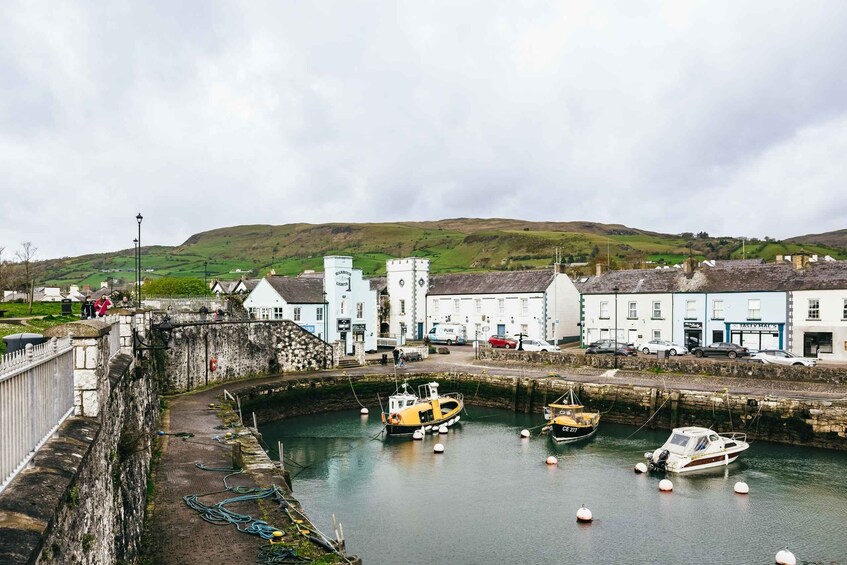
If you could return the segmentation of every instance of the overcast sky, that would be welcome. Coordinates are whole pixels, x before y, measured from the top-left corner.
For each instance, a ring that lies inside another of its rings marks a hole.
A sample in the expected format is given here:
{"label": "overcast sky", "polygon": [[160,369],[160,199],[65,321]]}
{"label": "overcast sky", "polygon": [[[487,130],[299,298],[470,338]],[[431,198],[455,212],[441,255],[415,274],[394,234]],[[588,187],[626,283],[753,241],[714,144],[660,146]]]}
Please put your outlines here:
{"label": "overcast sky", "polygon": [[54,2],[5,0],[0,5],[0,243],[7,256],[29,239],[43,258],[132,248],[138,211],[143,214],[143,244],[178,245],[194,233],[231,225],[426,220],[468,216],[560,221],[599,221],[670,233],[707,231],[712,235],[787,237],[847,228],[847,1],[620,2],[408,1],[141,2]]}

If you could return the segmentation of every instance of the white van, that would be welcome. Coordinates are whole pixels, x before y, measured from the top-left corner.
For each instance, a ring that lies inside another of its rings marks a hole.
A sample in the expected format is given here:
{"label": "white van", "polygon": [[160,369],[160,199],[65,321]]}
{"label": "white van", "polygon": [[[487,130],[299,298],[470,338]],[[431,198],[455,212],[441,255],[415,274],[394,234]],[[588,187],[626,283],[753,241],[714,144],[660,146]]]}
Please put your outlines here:
{"label": "white van", "polygon": [[454,324],[446,323],[434,326],[429,332],[427,336],[428,341],[434,344],[443,343],[449,345],[455,344],[460,345],[465,344],[467,339],[466,336],[465,326],[461,324]]}

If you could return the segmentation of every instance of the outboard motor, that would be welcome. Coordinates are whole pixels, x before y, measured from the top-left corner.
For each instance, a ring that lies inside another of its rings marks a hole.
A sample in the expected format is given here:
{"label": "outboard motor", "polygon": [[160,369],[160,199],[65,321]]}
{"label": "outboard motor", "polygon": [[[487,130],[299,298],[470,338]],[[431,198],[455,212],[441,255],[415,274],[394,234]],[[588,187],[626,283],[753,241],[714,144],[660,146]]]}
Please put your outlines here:
{"label": "outboard motor", "polygon": [[652,455],[649,459],[649,466],[651,470],[658,471],[665,471],[668,458],[669,458],[669,450],[659,448],[654,451]]}

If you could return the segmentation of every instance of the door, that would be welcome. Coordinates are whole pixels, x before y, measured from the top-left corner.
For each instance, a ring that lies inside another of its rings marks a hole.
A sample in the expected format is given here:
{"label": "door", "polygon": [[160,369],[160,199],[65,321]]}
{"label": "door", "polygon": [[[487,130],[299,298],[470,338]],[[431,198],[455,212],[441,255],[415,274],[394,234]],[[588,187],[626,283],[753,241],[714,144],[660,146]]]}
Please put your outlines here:
{"label": "door", "polygon": [[505,335],[506,331],[505,328],[505,324],[498,324],[497,327],[497,335]]}
{"label": "door", "polygon": [[417,337],[418,341],[423,339],[424,331],[424,326],[423,322],[418,322],[417,327]]}
{"label": "door", "polygon": [[635,329],[629,329],[628,333],[627,342],[628,343],[635,344],[637,340],[637,330]]}
{"label": "door", "polygon": [[684,339],[685,337],[684,345],[689,349],[702,345],[701,337],[702,333],[700,329],[695,330],[689,329],[684,331]]}

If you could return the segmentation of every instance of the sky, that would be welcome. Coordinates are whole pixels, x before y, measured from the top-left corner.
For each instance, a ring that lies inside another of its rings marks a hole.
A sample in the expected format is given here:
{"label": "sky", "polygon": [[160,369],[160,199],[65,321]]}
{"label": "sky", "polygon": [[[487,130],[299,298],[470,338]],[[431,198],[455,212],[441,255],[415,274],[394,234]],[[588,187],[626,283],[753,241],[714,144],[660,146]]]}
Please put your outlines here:
{"label": "sky", "polygon": [[0,243],[8,257],[30,240],[41,259],[132,249],[141,212],[143,245],[178,245],[197,232],[243,224],[396,222],[464,217],[615,223],[664,233],[707,232],[711,235],[784,238],[847,228],[847,2],[837,1],[498,1],[210,1],[62,2],[6,0],[0,4]]}

